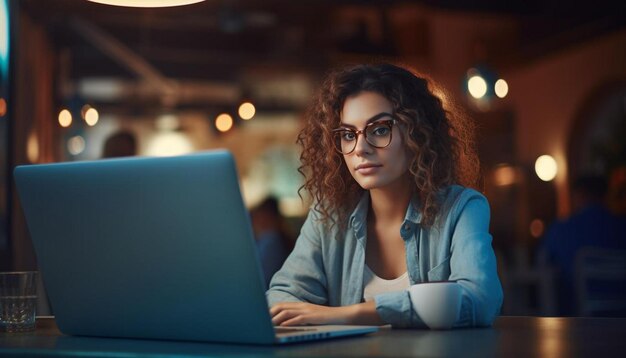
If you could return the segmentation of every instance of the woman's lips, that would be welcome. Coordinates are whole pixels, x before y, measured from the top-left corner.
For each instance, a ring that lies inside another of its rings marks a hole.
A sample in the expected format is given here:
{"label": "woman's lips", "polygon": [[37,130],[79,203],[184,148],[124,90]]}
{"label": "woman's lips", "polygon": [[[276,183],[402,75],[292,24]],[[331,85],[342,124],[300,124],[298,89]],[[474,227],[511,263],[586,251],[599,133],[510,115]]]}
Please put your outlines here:
{"label": "woman's lips", "polygon": [[376,173],[382,166],[383,165],[371,164],[359,164],[355,169],[357,173],[364,175],[368,175]]}

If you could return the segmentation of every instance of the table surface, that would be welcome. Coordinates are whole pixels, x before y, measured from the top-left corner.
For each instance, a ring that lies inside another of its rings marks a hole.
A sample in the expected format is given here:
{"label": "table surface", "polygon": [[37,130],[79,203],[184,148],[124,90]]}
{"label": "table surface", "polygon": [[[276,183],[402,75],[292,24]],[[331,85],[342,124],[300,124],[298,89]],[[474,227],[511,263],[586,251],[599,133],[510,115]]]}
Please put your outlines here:
{"label": "table surface", "polygon": [[263,346],[148,340],[118,339],[68,336],[61,334],[51,318],[38,318],[37,331],[28,333],[0,333],[0,355],[9,356],[106,356],[114,357],[141,356],[202,356],[206,357],[229,356],[333,357],[364,356],[387,357],[456,356],[470,357],[513,356],[525,357],[536,356],[559,357],[593,356],[597,357],[622,356],[626,353],[626,318],[557,318],[535,317],[499,317],[492,328],[438,331],[411,329],[383,329],[376,333],[359,337],[352,337],[282,346]]}

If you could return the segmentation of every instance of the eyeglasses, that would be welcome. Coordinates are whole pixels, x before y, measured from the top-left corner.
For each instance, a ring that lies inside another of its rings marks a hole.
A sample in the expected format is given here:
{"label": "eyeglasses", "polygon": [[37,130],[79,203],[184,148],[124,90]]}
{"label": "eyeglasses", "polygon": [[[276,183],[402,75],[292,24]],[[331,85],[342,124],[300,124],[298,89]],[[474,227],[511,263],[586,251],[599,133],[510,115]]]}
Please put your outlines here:
{"label": "eyeglasses", "polygon": [[385,148],[391,143],[392,137],[392,130],[393,126],[396,122],[396,120],[392,118],[390,114],[384,113],[384,118],[367,124],[364,129],[360,130],[351,129],[343,127],[333,130],[335,149],[340,153],[345,155],[351,153],[355,150],[359,134],[363,134],[365,139],[368,144],[376,148]]}

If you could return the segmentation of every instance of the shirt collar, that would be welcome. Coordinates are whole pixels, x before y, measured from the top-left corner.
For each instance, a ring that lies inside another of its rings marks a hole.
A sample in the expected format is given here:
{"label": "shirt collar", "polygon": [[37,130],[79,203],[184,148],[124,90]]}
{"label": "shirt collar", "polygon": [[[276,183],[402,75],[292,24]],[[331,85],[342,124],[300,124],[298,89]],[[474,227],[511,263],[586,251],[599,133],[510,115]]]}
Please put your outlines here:
{"label": "shirt collar", "polygon": [[[365,191],[351,214],[349,218],[349,226],[357,233],[361,233],[366,224],[366,220],[369,207],[369,191]],[[419,198],[415,193],[410,200],[405,216],[404,224],[410,223],[416,225],[421,223],[422,219],[422,214],[419,208]]]}
{"label": "shirt collar", "polygon": [[419,200],[417,194],[413,194],[410,202],[409,203],[405,217],[405,224],[407,221],[415,224],[420,224],[422,220],[422,213],[420,209]]}
{"label": "shirt collar", "polygon": [[349,226],[353,228],[358,237],[364,235],[359,235],[362,231],[365,226],[366,228],[366,220],[369,207],[369,201],[370,197],[369,195],[369,191],[365,191],[358,202],[355,208],[351,214],[349,218]]}

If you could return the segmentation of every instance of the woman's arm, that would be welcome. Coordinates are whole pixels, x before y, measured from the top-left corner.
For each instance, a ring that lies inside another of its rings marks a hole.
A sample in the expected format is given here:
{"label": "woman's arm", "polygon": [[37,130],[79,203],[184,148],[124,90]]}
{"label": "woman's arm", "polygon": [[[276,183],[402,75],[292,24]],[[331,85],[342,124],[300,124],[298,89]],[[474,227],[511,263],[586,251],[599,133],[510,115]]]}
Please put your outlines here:
{"label": "woman's arm", "polygon": [[281,325],[285,326],[311,324],[344,324],[367,325],[379,325],[384,323],[377,314],[374,302],[370,302],[338,307],[328,307],[327,282],[323,263],[320,230],[321,226],[314,211],[311,211],[304,224],[294,249],[283,266],[272,279],[267,295],[269,303],[271,307],[270,312],[274,325]]}
{"label": "woman's arm", "polygon": [[[464,189],[456,199],[439,230],[433,230],[427,240],[440,240],[447,243],[439,249],[444,249],[448,244],[449,256],[445,267],[440,265],[436,268],[439,272],[430,280],[455,280],[462,288],[462,301],[460,315],[454,327],[479,326],[486,326],[491,324],[498,314],[502,303],[502,289],[497,273],[495,254],[491,245],[491,236],[489,232],[489,208],[486,198],[475,190]],[[383,321],[397,327],[425,327],[425,324],[413,308],[409,293],[405,291],[380,294],[375,297],[377,313]]]}
{"label": "woman's arm", "polygon": [[501,284],[497,274],[497,268],[495,254],[491,245],[492,239],[489,233],[489,224],[490,212],[488,202],[482,194],[472,190],[466,190],[464,194],[470,194],[469,198],[463,203],[452,237],[450,267],[451,271],[450,280],[454,280],[463,287],[463,296],[460,317],[454,326],[489,326],[500,312],[503,296]]}
{"label": "woman's arm", "polygon": [[328,300],[327,293],[327,285],[322,254],[320,229],[321,225],[314,210],[311,210],[302,228],[293,250],[286,260],[282,267],[273,277],[266,295],[270,306],[283,302],[307,302],[319,305],[327,304]]}

